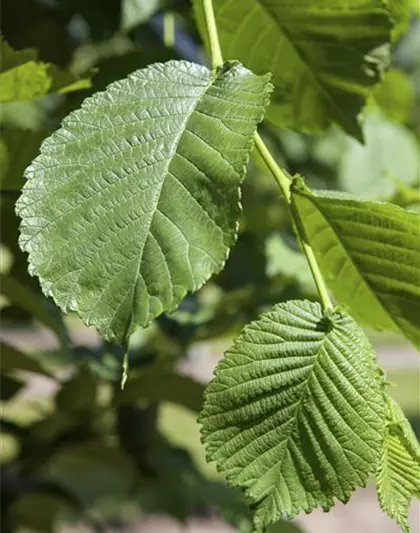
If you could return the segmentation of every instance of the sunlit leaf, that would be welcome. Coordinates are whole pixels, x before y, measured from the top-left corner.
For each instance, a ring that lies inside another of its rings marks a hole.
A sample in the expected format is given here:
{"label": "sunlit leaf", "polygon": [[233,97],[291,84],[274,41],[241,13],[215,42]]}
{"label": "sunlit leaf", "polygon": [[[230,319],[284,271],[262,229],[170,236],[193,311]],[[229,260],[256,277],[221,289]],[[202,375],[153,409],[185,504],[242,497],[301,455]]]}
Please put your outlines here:
{"label": "sunlit leaf", "polygon": [[389,398],[389,405],[385,438],[382,448],[381,460],[376,475],[376,484],[380,506],[388,515],[398,523],[404,533],[411,533],[408,521],[408,514],[413,496],[420,499],[420,446],[406,417],[397,403]]}
{"label": "sunlit leaf", "polygon": [[[266,117],[282,127],[289,127],[297,130],[318,132],[325,129],[332,123],[338,124],[354,137],[361,139],[362,135],[357,117],[374,85],[378,81],[381,68],[379,57],[371,52],[390,40],[391,25],[388,12],[382,0],[354,0],[350,3],[346,0],[301,0],[294,2],[287,0],[214,0],[217,27],[225,59],[239,59],[249,68],[258,73],[272,72],[275,87],[271,104]],[[201,0],[193,0],[202,34],[206,37]]]}
{"label": "sunlit leaf", "polygon": [[188,291],[195,291],[213,274],[221,269],[236,235],[239,212],[239,188],[253,144],[253,134],[263,115],[270,90],[269,78],[256,76],[237,63],[228,63],[215,74],[206,68],[183,61],[153,65],[109,86],[106,92],[96,94],[65,119],[62,127],[43,143],[40,155],[26,171],[27,180],[16,210],[22,218],[20,244],[29,254],[32,273],[37,274],[46,294],[51,295],[64,311],[76,310],[87,325],[95,325],[105,338],[121,341],[139,326],[146,326],[161,313],[175,308]]}
{"label": "sunlit leaf", "polygon": [[82,89],[89,88],[91,84],[89,77],[78,79],[69,72],[61,70],[54,65],[42,62],[38,60],[38,52],[34,49],[28,49],[20,51],[13,50],[5,40],[1,36],[0,47],[0,52],[2,59],[0,70],[0,81],[2,89],[0,95],[0,101],[5,103],[10,102],[23,101],[53,93],[65,93]]}
{"label": "sunlit leaf", "polygon": [[387,329],[401,331],[415,346],[420,346],[420,215],[391,204],[359,200],[349,195],[319,191],[311,193],[297,182],[294,188],[293,200],[319,264],[328,284],[338,301],[350,307],[352,315],[363,323],[381,330]]}
{"label": "sunlit leaf", "polygon": [[309,512],[319,506],[328,511],[337,500],[346,502],[355,488],[366,484],[369,476],[377,467],[385,424],[382,384],[373,349],[360,327],[344,312],[337,310],[328,315],[324,314],[319,304],[306,301],[290,301],[275,306],[258,320],[247,325],[216,368],[215,376],[206,390],[203,408],[199,418],[208,459],[216,461],[219,470],[225,473],[229,485],[243,487],[247,499],[255,511],[254,524],[258,532],[286,515],[292,517],[301,511]]}

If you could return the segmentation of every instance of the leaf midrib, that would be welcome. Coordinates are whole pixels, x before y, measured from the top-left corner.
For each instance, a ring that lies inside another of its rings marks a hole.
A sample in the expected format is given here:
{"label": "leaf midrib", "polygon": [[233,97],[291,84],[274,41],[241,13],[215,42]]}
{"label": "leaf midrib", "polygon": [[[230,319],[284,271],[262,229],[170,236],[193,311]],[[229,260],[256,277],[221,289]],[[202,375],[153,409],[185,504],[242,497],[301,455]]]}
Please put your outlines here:
{"label": "leaf midrib", "polygon": [[169,174],[169,169],[174,157],[178,150],[181,141],[188,128],[188,123],[195,112],[201,100],[210,88],[218,78],[217,74],[211,73],[209,81],[203,88],[196,100],[190,111],[186,116],[184,124],[180,131],[179,135],[174,144],[174,148],[172,154],[168,159],[164,177],[162,180],[160,188],[158,191],[154,209],[151,213],[150,220],[147,231],[147,235],[142,248],[138,261],[136,271],[136,277],[133,284],[132,293],[132,297],[131,314],[130,319],[127,323],[127,332],[131,330],[133,318],[134,301],[136,296],[138,283],[141,276],[141,265],[145,248],[150,237],[151,229],[157,210],[158,211],[160,199],[166,180]]}
{"label": "leaf midrib", "polygon": [[[316,367],[320,366],[322,357],[326,354],[326,345],[330,333],[334,332],[334,328],[329,332],[325,332],[325,334],[321,341],[319,341],[319,347],[314,355],[313,354],[311,369],[308,373],[308,377],[304,384],[302,384],[302,396],[296,404],[296,410],[292,420],[289,420],[290,426],[289,433],[283,442],[285,443],[281,457],[271,468],[264,473],[264,476],[274,468],[278,467],[283,461],[284,457],[290,446],[290,441],[292,441],[295,434],[298,419],[302,412],[302,407],[303,403],[306,398],[309,391],[311,382],[315,378],[313,377],[316,373]],[[276,489],[277,484],[272,485],[272,489]],[[252,494],[251,487],[248,492]],[[273,495],[270,494],[265,497],[270,497]],[[260,455],[255,459],[260,459]]]}

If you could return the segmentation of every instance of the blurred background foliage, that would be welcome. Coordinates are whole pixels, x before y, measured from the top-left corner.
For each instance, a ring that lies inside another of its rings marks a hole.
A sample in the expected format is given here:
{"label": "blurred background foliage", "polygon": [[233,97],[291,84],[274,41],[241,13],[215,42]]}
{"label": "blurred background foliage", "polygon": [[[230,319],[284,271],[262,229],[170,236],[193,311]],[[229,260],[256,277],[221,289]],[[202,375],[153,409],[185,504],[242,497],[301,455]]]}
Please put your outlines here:
{"label": "blurred background foliage", "polygon": [[[151,513],[168,514],[183,522],[192,516],[219,516],[238,531],[251,531],[250,517],[241,494],[227,488],[212,466],[206,464],[195,418],[200,407],[203,389],[220,354],[240,328],[273,303],[293,298],[317,298],[307,265],[294,238],[286,212],[272,179],[254,153],[243,188],[243,210],[239,237],[224,270],[197,293],[186,298],[175,313],[159,318],[151,327],[135,334],[130,346],[130,376],[124,391],[120,391],[121,348],[104,343],[73,316],[64,316],[41,294],[37,281],[28,275],[26,258],[18,247],[18,222],[13,208],[23,182],[22,172],[38,152],[41,143],[84,98],[137,69],[158,61],[181,58],[207,63],[188,0],[5,0],[1,4],[1,129],[0,152],[1,188],[1,309],[2,332],[1,357],[1,521],[3,533],[27,530],[45,532],[60,531],[63,524],[82,523],[91,531],[104,531],[107,525],[130,523]],[[278,160],[291,174],[304,173],[312,187],[347,191],[366,198],[391,201],[409,209],[420,209],[419,177],[420,104],[420,19],[415,9],[408,9],[395,31],[390,67],[363,112],[364,146],[336,128],[316,137],[263,124],[260,131]],[[420,431],[418,374],[395,363],[387,376],[398,385],[393,390],[416,430]],[[291,523],[279,523],[270,532],[293,533],[300,529]],[[399,339],[386,336],[398,360]]]}

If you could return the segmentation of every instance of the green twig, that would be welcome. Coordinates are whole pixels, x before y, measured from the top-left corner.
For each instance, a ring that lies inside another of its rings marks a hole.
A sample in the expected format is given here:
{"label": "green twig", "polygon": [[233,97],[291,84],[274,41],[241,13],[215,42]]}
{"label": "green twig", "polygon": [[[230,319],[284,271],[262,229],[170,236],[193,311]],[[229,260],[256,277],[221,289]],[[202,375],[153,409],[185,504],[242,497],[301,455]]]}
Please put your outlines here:
{"label": "green twig", "polygon": [[290,187],[291,182],[290,180],[276,162],[266,145],[258,133],[255,133],[254,140],[255,140],[255,144],[260,153],[260,154],[266,165],[275,179],[288,203],[290,203],[291,198]]}
{"label": "green twig", "polygon": [[[313,250],[309,243],[306,232],[301,220],[299,213],[292,204],[292,198],[290,186],[292,182],[282,169],[278,165],[264,142],[258,133],[255,133],[254,139],[256,147],[268,168],[276,181],[286,200],[289,207],[289,211],[296,228],[299,239],[313,276],[322,303],[325,310],[333,309],[333,306],[328,291]],[[203,4],[206,24],[209,38],[212,66],[213,70],[224,63],[219,41],[212,0],[202,0]]]}
{"label": "green twig", "polygon": [[203,5],[210,46],[210,51],[212,64],[212,68],[215,69],[223,64],[223,58],[219,41],[213,6],[212,0],[203,0]]}

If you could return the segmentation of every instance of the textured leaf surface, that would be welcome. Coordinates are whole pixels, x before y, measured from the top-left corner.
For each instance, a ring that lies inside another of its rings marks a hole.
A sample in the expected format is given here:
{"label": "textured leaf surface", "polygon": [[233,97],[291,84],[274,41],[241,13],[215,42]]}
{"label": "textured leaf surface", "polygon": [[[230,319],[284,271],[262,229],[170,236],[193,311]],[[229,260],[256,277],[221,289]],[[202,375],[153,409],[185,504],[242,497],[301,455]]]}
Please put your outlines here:
{"label": "textured leaf surface", "polygon": [[380,506],[388,515],[398,523],[404,533],[410,533],[408,518],[409,509],[413,495],[420,499],[420,447],[409,423],[401,409],[396,402],[389,398],[388,422],[378,471],[376,475],[376,484]]}
{"label": "textured leaf surface", "polygon": [[309,512],[319,506],[327,510],[334,505],[334,498],[346,502],[354,488],[365,484],[370,473],[376,469],[384,430],[384,407],[381,382],[372,347],[358,325],[345,313],[336,310],[329,318],[324,316],[319,304],[306,301],[290,301],[275,306],[258,320],[246,326],[217,368],[214,378],[206,390],[204,404],[200,419],[203,437],[209,459],[216,461],[219,469],[226,473],[229,484],[242,487],[255,512],[255,525],[258,531],[281,518],[284,512],[291,517],[303,510]]}
{"label": "textured leaf surface", "polygon": [[38,52],[34,49],[28,49],[20,51],[14,51],[2,37],[0,43],[0,54],[2,58],[0,70],[0,81],[1,85],[0,102],[10,102],[23,101],[53,93],[65,93],[91,87],[90,77],[79,79],[69,72],[64,71],[51,64],[45,63],[38,60]]}
{"label": "textured leaf surface", "polygon": [[239,191],[257,123],[261,121],[270,89],[269,78],[256,76],[237,63],[228,64],[214,76],[207,68],[182,61],[153,65],[111,85],[106,92],[96,94],[65,119],[62,127],[43,143],[40,155],[27,170],[27,179],[17,210],[22,219],[20,245],[29,254],[32,272],[38,275],[45,292],[52,295],[63,310],[76,310],[88,325],[95,325],[105,338],[121,341],[139,325],[145,326],[160,313],[174,308],[189,290],[197,290],[210,276],[221,268],[235,239],[239,207]]}
{"label": "textured leaf surface", "polygon": [[[375,48],[388,41],[391,24],[382,0],[213,0],[219,35],[225,59],[237,59],[257,73],[272,72],[275,87],[271,106],[266,116],[280,126],[306,131],[321,131],[333,123],[337,123],[353,136],[361,139],[361,132],[356,118],[373,86],[379,79],[378,63],[368,54]],[[195,0],[196,14],[205,36],[201,1]]]}
{"label": "textured leaf surface", "polygon": [[400,330],[415,346],[420,346],[420,215],[391,204],[358,200],[348,195],[317,192],[313,194],[298,186],[294,188],[293,198],[294,206],[298,210],[310,242],[326,280],[339,302],[349,306],[354,317],[366,324],[378,329]]}

